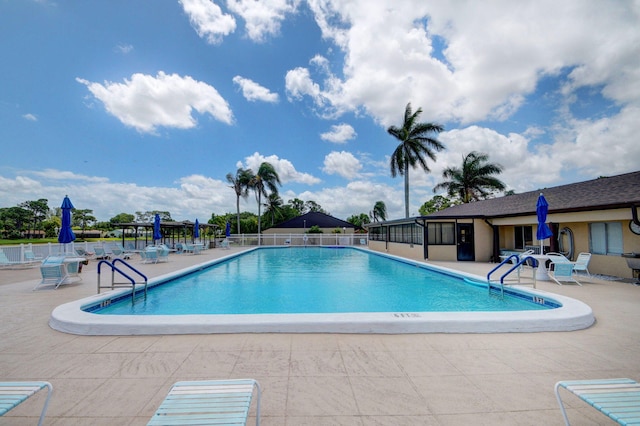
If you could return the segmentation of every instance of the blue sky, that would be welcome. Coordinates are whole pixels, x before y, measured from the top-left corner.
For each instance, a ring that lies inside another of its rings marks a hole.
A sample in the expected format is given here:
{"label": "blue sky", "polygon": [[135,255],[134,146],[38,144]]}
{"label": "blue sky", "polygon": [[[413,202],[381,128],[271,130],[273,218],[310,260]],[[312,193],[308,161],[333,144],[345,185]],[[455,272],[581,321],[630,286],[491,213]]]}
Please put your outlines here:
{"label": "blue sky", "polygon": [[[207,220],[211,214],[235,213],[235,194],[224,178],[240,166],[255,168],[263,161],[272,162],[282,179],[281,196],[285,202],[295,197],[315,201],[339,219],[370,211],[377,200],[385,201],[391,219],[404,216],[403,178],[390,178],[389,157],[398,143],[385,131],[389,125],[400,125],[407,102],[423,109],[421,120],[443,124],[446,130],[439,137],[446,147],[430,165],[431,173],[411,169],[411,214],[434,195],[432,187],[442,180],[442,169],[460,165],[463,155],[475,150],[486,153],[505,168],[501,178],[516,193],[640,169],[640,2],[634,1],[567,1],[428,2],[420,0],[333,0],[144,0],[128,1],[0,0],[0,144],[0,208],[45,197],[56,208],[67,193],[77,209],[92,209],[98,220],[106,220],[124,211],[169,210],[175,220]],[[242,210],[258,212],[254,196],[241,203]]]}

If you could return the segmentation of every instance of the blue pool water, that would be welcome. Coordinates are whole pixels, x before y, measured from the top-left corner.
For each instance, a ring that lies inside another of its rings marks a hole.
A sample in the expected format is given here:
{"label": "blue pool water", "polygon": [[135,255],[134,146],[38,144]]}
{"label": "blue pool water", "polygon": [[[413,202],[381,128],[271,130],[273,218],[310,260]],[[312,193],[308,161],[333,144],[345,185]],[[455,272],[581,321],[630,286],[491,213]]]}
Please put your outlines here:
{"label": "blue pool water", "polygon": [[248,314],[306,313],[407,312],[495,311],[516,311],[549,309],[549,307],[516,297],[495,298],[487,294],[486,283],[475,283],[463,278],[360,250],[348,248],[307,247],[303,248],[269,248],[254,250],[151,288],[146,299],[139,298],[134,305],[127,297],[106,307],[91,311],[98,314],[118,315]]}

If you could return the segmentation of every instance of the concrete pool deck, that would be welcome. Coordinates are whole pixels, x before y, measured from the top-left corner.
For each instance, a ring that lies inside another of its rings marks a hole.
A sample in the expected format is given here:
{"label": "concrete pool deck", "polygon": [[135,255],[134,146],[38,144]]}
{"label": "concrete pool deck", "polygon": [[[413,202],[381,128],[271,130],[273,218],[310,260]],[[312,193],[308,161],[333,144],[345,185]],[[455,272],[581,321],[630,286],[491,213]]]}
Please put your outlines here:
{"label": "concrete pool deck", "polygon": [[[55,331],[47,325],[52,310],[59,305],[97,293],[94,260],[83,270],[83,282],[54,289],[31,290],[39,280],[39,270],[0,270],[0,381],[49,380],[55,387],[45,425],[145,425],[174,382],[193,379],[256,378],[263,386],[262,425],[540,425],[562,425],[563,421],[553,393],[553,386],[558,380],[621,377],[640,380],[640,287],[617,281],[583,280],[583,287],[539,281],[537,288],[581,300],[593,308],[597,323],[585,330],[566,332],[483,334],[416,334],[402,335],[306,334],[258,334],[118,336],[78,336]],[[171,255],[169,263],[135,266],[154,277],[213,258],[228,255],[230,250],[213,249],[198,256]],[[0,425],[35,424],[45,395],[36,395],[0,419]],[[578,400],[567,397],[569,420],[578,425],[613,424],[607,419]],[[432,263],[483,276],[495,265],[478,263]]]}

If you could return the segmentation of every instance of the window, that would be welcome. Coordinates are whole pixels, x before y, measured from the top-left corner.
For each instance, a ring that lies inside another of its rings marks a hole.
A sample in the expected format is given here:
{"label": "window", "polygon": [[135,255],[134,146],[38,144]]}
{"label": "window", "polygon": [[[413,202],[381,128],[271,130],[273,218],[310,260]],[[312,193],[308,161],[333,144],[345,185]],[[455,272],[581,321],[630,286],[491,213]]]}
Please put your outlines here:
{"label": "window", "polygon": [[451,245],[455,244],[455,224],[450,222],[446,223],[439,223],[436,222],[427,224],[428,240],[428,245]]}
{"label": "window", "polygon": [[412,224],[407,224],[393,225],[389,226],[389,241],[399,243],[418,244],[422,244],[422,228],[413,222]]}
{"label": "window", "polygon": [[590,250],[592,254],[613,255],[617,255],[622,254],[623,250],[622,223],[618,222],[605,222],[601,223],[591,223],[589,226],[589,234]]}
{"label": "window", "polygon": [[529,246],[533,245],[533,237],[532,226],[515,226],[515,242],[514,249],[520,249],[524,250],[525,246]]}
{"label": "window", "polygon": [[381,226],[375,226],[377,227],[373,227],[369,228],[369,240],[378,241],[385,241],[386,239],[386,235],[387,227]]}

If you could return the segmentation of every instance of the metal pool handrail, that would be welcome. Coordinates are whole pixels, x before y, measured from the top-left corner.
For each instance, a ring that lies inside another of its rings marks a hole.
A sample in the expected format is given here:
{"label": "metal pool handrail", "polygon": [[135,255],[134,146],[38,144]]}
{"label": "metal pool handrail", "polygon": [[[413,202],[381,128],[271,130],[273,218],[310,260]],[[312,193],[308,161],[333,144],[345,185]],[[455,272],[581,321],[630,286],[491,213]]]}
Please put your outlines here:
{"label": "metal pool handrail", "polygon": [[[108,288],[113,289],[117,287],[128,286],[128,283],[115,283],[115,273],[116,271],[131,282],[132,290],[132,303],[135,303],[135,289],[136,281],[126,273],[114,264],[118,261],[120,262],[139,275],[144,279],[144,283],[145,298],[147,294],[148,278],[142,273],[123,260],[116,257],[112,263],[107,260],[102,260],[98,263],[97,270],[98,277],[97,284],[97,291],[99,295],[101,288]],[[101,286],[101,266],[103,263],[108,265],[111,269],[112,273],[112,281],[110,286]]]}
{"label": "metal pool handrail", "polygon": [[[487,274],[488,290],[489,294],[491,294],[491,274],[507,263],[513,258],[519,259],[519,261],[505,273],[500,277],[500,284],[501,296],[504,297],[504,281],[505,277],[515,270],[519,268],[526,262],[530,259],[533,260],[533,267],[536,268],[538,267],[538,260],[531,256],[527,256],[521,259],[516,254],[512,254],[507,258],[502,261],[499,265],[494,268]],[[535,273],[534,276],[534,289],[535,287]]]}

